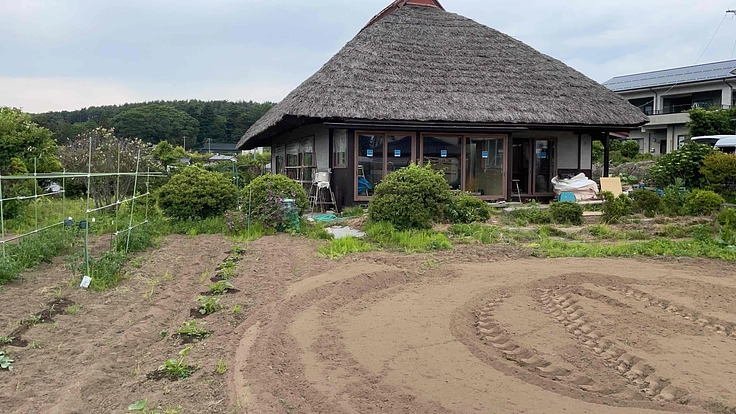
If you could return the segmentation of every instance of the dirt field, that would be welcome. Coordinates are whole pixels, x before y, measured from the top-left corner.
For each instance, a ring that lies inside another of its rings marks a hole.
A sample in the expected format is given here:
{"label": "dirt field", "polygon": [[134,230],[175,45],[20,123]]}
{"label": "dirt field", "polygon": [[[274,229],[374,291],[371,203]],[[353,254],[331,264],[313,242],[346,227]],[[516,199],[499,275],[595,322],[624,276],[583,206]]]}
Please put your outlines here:
{"label": "dirt field", "polygon": [[[14,360],[14,372],[0,371],[0,413],[125,413],[129,404],[147,397],[150,406],[182,407],[182,413],[600,413],[689,412],[733,413],[736,401],[736,266],[703,260],[535,259],[509,247],[463,245],[448,253],[417,255],[377,252],[354,255],[335,262],[316,257],[317,242],[288,236],[268,237],[246,245],[233,283],[238,291],[222,296],[223,309],[197,321],[212,332],[208,338],[195,342],[186,362],[197,368],[191,378],[181,381],[147,379],[162,363],[187,345],[172,335],[189,316],[220,263],[227,258],[233,244],[220,236],[171,236],[159,248],[132,261],[128,280],[105,294],[84,291],[73,285],[61,259],[28,275],[25,282],[5,286],[0,294],[0,336],[20,335],[6,348]],[[224,375],[216,372],[218,361],[229,366]],[[31,314],[42,315],[43,322],[30,325]],[[73,303],[81,306],[78,313],[63,311]]]}

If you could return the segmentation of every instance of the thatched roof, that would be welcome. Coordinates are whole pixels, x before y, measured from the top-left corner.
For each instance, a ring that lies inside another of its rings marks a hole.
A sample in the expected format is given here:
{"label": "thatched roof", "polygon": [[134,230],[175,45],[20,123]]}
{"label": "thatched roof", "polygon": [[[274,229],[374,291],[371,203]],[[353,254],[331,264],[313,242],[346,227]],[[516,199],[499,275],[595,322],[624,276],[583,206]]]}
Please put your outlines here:
{"label": "thatched roof", "polygon": [[365,28],[317,72],[304,82],[254,124],[239,141],[238,148],[251,148],[263,144],[273,135],[302,123],[320,120],[425,121],[494,124],[535,125],[568,125],[614,127],[637,127],[649,121],[645,115],[618,95],[561,62],[548,56],[509,36],[464,17],[434,7],[405,5]]}

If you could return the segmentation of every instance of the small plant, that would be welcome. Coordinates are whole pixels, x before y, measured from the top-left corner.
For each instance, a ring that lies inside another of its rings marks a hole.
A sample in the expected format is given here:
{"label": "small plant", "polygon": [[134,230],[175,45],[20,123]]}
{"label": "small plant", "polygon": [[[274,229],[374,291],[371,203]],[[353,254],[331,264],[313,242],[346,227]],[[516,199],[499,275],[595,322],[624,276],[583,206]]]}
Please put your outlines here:
{"label": "small plant", "polygon": [[32,349],[42,349],[44,345],[44,343],[40,341],[33,341],[30,346],[31,346]]}
{"label": "small plant", "polygon": [[630,193],[630,198],[633,200],[634,210],[643,214],[647,217],[654,217],[662,211],[662,200],[656,192],[642,189],[640,190],[636,190]]}
{"label": "small plant", "polygon": [[163,340],[168,336],[168,331],[166,330],[161,330],[160,333],[160,339]]}
{"label": "small plant", "polygon": [[147,402],[147,398],[136,402],[128,406],[128,411],[134,411],[139,412],[142,414],[177,414],[181,413],[182,407],[166,408],[163,411],[146,410]]}
{"label": "small plant", "polygon": [[5,351],[0,351],[0,369],[11,371],[13,370],[13,364],[14,360],[9,358]]}
{"label": "small plant", "polygon": [[468,193],[462,193],[454,195],[450,203],[448,203],[445,213],[446,218],[455,223],[464,223],[483,222],[488,220],[491,216],[491,209],[488,203]]}
{"label": "small plant", "polygon": [[363,207],[359,206],[355,206],[353,207],[348,207],[344,209],[343,208],[342,215],[344,217],[362,217],[365,213],[365,211]]}
{"label": "small plant", "polygon": [[616,197],[611,192],[605,191],[600,194],[604,200],[603,209],[603,220],[607,223],[614,223],[619,221],[623,217],[630,214],[632,209],[633,203],[627,195],[622,194]]}
{"label": "small plant", "polygon": [[65,314],[73,316],[78,314],[82,307],[81,305],[75,304],[76,305],[71,305],[65,308],[64,312]]}
{"label": "small plant", "polygon": [[583,207],[579,204],[567,202],[550,203],[550,214],[552,218],[556,223],[562,224],[583,225]]}
{"label": "small plant", "polygon": [[182,380],[190,377],[194,371],[194,367],[185,364],[185,359],[187,355],[191,350],[191,346],[184,349],[179,352],[179,358],[171,358],[158,368],[160,371],[164,371],[167,377],[173,379]]}
{"label": "small plant", "polygon": [[42,315],[34,314],[29,317],[29,319],[22,321],[22,325],[30,327],[37,325],[44,322]]}
{"label": "small plant", "polygon": [[6,345],[12,343],[15,338],[13,337],[0,337],[0,345]]}
{"label": "small plant", "polygon": [[234,314],[239,314],[241,312],[242,308],[242,306],[238,304],[239,305],[234,305],[231,311]]}
{"label": "small plant", "polygon": [[684,206],[685,212],[690,215],[697,216],[703,216],[712,214],[714,212],[719,210],[721,206],[725,201],[721,196],[710,190],[701,190],[695,189],[687,196],[687,200]]}
{"label": "small plant", "polygon": [[229,366],[229,362],[228,361],[221,358],[220,358],[217,364],[216,368],[216,372],[221,375],[225,374],[227,371]]}
{"label": "small plant", "polygon": [[192,320],[184,323],[179,327],[177,331],[179,335],[187,336],[193,338],[197,338],[202,339],[208,337],[210,334],[210,332],[204,329],[197,326],[197,320]]}
{"label": "small plant", "polygon": [[221,295],[225,294],[229,290],[234,289],[234,285],[227,280],[223,280],[212,284],[208,287],[211,294],[217,295]]}
{"label": "small plant", "polygon": [[209,315],[223,308],[219,303],[220,299],[216,298],[203,296],[198,296],[197,301],[201,303],[198,309],[199,313],[203,315]]}

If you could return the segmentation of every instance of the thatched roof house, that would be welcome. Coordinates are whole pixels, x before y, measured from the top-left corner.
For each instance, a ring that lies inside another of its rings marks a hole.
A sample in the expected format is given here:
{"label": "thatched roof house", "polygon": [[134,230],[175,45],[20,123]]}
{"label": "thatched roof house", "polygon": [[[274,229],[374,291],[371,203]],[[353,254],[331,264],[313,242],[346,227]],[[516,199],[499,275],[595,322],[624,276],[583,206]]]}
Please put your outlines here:
{"label": "thatched roof house", "polygon": [[[644,114],[614,93],[579,72],[509,36],[464,17],[448,12],[435,0],[398,0],[381,12],[316,73],[299,86],[251,127],[237,145],[242,149],[271,145],[274,156],[274,172],[284,172],[296,179],[311,182],[313,171],[332,171],[332,180],[341,204],[351,204],[371,195],[365,185],[359,190],[359,182],[367,181],[371,187],[393,168],[412,162],[430,162],[444,169],[454,186],[491,198],[507,198],[513,190],[528,196],[550,195],[549,181],[560,170],[589,171],[591,141],[605,136],[606,131],[626,130],[645,124],[648,120]],[[501,168],[492,178],[488,171]]]}

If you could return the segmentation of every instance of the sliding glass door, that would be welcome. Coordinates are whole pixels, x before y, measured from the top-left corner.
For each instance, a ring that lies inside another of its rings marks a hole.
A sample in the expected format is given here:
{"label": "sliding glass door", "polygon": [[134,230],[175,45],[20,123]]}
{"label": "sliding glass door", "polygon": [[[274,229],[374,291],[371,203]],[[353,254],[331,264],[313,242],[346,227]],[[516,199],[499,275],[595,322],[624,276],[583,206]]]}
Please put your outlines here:
{"label": "sliding glass door", "polygon": [[443,172],[445,178],[453,189],[461,189],[462,175],[462,158],[463,154],[462,149],[462,136],[435,136],[425,135],[422,141],[422,161],[424,165],[429,164],[432,168]]}
{"label": "sliding glass door", "polygon": [[413,148],[415,138],[413,134],[391,133],[371,133],[357,133],[356,138],[356,163],[357,167],[355,173],[356,199],[363,200],[373,195],[375,187],[386,175],[399,169],[410,165],[414,158]]}
{"label": "sliding glass door", "polygon": [[483,138],[469,137],[466,143],[466,172],[464,190],[479,196],[489,196],[497,198],[506,198],[507,185],[506,180],[506,138]]}

